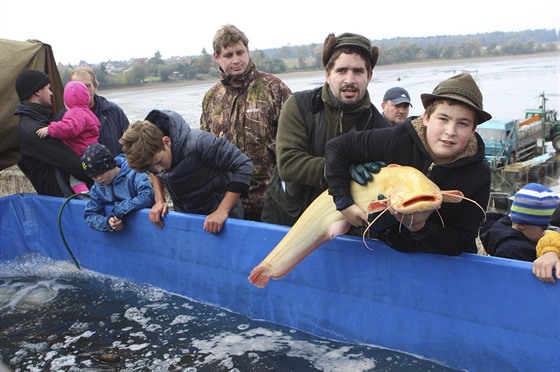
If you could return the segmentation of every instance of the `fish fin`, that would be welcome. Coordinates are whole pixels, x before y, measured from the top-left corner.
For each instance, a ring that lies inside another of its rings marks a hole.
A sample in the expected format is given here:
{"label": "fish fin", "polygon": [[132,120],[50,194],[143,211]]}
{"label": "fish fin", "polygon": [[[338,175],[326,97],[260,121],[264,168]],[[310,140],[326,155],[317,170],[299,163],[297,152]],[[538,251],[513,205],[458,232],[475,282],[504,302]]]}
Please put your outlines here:
{"label": "fish fin", "polygon": [[260,288],[264,288],[268,283],[270,279],[270,275],[269,268],[265,265],[259,265],[253,269],[250,274],[249,278],[248,278],[251,283]]}
{"label": "fish fin", "polygon": [[[344,234],[348,231],[350,227],[350,223],[345,220],[340,220],[332,223],[329,226],[327,230],[327,240],[324,240],[326,241],[334,239],[336,236]],[[322,244],[324,241],[319,243]]]}
{"label": "fish fin", "polygon": [[382,199],[380,200],[371,201],[367,206],[366,211],[368,213],[372,213],[379,212],[387,208],[387,199]]}
{"label": "fish fin", "polygon": [[401,165],[397,164],[388,164],[387,167],[401,167]]}
{"label": "fish fin", "polygon": [[444,202],[453,203],[457,203],[461,202],[464,198],[464,194],[461,191],[457,190],[445,190],[447,191],[442,191],[442,201]]}

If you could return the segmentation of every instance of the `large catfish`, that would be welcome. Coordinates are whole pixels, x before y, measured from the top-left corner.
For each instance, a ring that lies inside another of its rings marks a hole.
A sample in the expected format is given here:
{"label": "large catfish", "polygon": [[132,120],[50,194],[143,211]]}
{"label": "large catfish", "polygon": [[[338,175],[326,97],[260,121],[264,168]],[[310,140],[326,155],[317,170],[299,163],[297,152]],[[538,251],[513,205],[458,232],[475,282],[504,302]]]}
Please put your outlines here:
{"label": "large catfish", "polygon": [[[279,243],[260,264],[253,269],[249,277],[249,281],[258,287],[265,287],[270,279],[279,279],[286,275],[302,260],[320,245],[339,235],[346,233],[351,225],[337,209],[333,200],[326,190],[313,201]],[[389,199],[393,209],[403,214],[410,214],[438,209],[442,202],[460,202],[464,197],[461,191],[455,190],[442,192],[437,185],[430,180],[422,173],[413,167],[390,164],[374,176],[374,180],[362,186],[353,181],[351,187],[351,193],[355,203],[368,213],[380,212],[387,209]],[[385,195],[388,199],[376,200],[379,194]]]}

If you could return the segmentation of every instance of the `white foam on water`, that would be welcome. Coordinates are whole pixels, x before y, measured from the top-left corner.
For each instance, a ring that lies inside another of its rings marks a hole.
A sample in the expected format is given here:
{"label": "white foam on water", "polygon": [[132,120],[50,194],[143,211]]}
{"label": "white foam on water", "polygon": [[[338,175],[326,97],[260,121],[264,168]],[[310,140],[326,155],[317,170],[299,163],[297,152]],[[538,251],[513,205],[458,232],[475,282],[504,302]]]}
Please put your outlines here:
{"label": "white foam on water", "polygon": [[188,323],[188,322],[196,319],[197,318],[189,315],[177,315],[169,325],[184,324]]}
{"label": "white foam on water", "polygon": [[75,289],[75,287],[58,283],[54,280],[43,280],[36,283],[28,283],[15,281],[13,282],[9,281],[0,286],[0,305],[0,311],[8,309],[13,310],[26,311],[43,306],[56,298],[60,290],[65,289]]}
{"label": "white foam on water", "polygon": [[[225,332],[219,334],[207,340],[193,340],[192,345],[198,348],[203,354],[207,353],[204,363],[220,362],[221,367],[230,368],[234,365],[231,356],[241,356],[249,351],[258,352],[285,352],[287,356],[301,358],[310,361],[314,367],[322,371],[367,371],[376,367],[376,360],[369,358],[364,358],[361,354],[347,355],[351,347],[347,346],[336,349],[331,347],[314,344],[304,341],[296,340],[292,337],[279,331],[273,331],[263,328],[255,328],[236,334]],[[257,358],[257,354],[253,353],[253,357]]]}
{"label": "white foam on water", "polygon": [[68,348],[71,344],[77,343],[81,338],[89,338],[93,336],[96,332],[90,331],[86,331],[81,334],[76,336],[65,336],[65,341],[63,345],[64,348]]}
{"label": "white foam on water", "polygon": [[75,365],[76,357],[72,355],[66,355],[59,357],[52,360],[51,365],[51,371],[58,371],[62,369],[64,367],[70,367]]}

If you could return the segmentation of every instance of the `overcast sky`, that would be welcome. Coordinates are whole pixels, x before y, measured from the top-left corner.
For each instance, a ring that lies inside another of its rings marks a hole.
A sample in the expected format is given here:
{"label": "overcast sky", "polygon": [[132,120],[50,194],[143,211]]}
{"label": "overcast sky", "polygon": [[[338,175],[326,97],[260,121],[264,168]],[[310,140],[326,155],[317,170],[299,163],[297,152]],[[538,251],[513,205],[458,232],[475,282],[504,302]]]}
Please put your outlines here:
{"label": "overcast sky", "polygon": [[57,62],[76,64],[83,60],[93,64],[109,60],[127,60],[131,58],[152,57],[158,50],[164,59],[174,56],[199,55],[203,48],[212,53],[212,38],[219,27],[227,23],[234,24],[248,35],[250,50],[318,43],[322,43],[329,33],[356,32],[373,40],[383,38],[473,34],[497,31],[520,31],[530,29],[560,29],[560,0],[537,0],[514,2],[483,0],[456,2],[445,0],[405,0],[384,2],[369,0],[338,1],[332,0],[279,0],[275,1],[259,0],[232,1],[218,0],[169,0],[145,1],[99,0],[88,2],[61,0],[49,2],[41,0],[0,0],[0,38],[19,40],[36,39],[52,46]]}

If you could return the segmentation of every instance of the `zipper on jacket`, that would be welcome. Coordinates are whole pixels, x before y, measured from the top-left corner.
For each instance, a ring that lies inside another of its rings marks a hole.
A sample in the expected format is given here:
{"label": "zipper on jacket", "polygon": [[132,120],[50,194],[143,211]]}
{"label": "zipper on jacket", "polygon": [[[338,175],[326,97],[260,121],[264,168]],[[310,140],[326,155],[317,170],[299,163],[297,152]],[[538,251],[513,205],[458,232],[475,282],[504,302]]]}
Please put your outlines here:
{"label": "zipper on jacket", "polygon": [[428,168],[426,176],[429,178],[429,174],[430,174],[432,170],[435,165],[435,164],[433,161]]}
{"label": "zipper on jacket", "polygon": [[342,122],[343,122],[344,111],[340,110],[339,121],[339,134],[340,134],[344,133],[342,132],[343,128]]}

